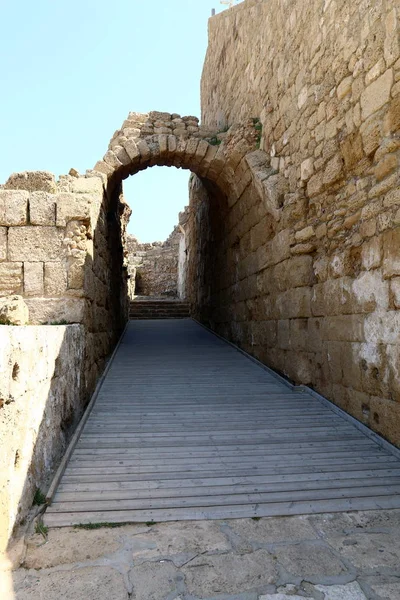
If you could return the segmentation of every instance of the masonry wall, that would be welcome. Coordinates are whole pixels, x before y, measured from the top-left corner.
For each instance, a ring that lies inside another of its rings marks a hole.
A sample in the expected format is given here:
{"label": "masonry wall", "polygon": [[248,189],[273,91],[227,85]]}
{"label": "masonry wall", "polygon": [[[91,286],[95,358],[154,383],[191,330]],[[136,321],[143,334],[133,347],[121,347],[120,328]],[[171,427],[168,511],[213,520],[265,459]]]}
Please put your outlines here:
{"label": "masonry wall", "polygon": [[33,325],[73,323],[82,323],[86,329],[85,350],[85,382],[88,396],[93,390],[97,379],[127,319],[127,269],[124,242],[130,210],[124,202],[120,187],[106,187],[106,178],[99,173],[90,173],[86,176],[72,175],[61,176],[57,183],[52,174],[45,172],[26,172],[12,175],[0,190],[0,297],[21,294],[29,309],[29,323]]}
{"label": "masonry wall", "polygon": [[84,369],[85,336],[82,324],[58,326],[0,326],[0,541],[0,552],[4,550],[12,530],[26,515],[31,506],[37,488],[44,489],[61,458],[72,433],[82,414],[86,400]]}
{"label": "masonry wall", "polygon": [[178,272],[179,250],[180,241],[182,234],[178,225],[164,242],[140,243],[134,236],[128,236],[127,240],[129,272],[130,278],[130,296],[138,295],[151,296],[167,296],[176,297],[178,294]]}
{"label": "masonry wall", "polygon": [[[206,234],[199,218],[198,194],[192,194],[192,214],[188,228],[193,238],[189,246],[198,253],[198,264],[209,264],[218,255],[220,279],[201,293],[191,275],[191,296],[197,311],[212,327],[293,380],[310,385],[393,442],[400,444],[400,176],[399,167],[400,91],[399,6],[394,0],[357,0],[351,3],[339,0],[248,0],[209,21],[209,44],[202,80],[202,116],[205,127],[221,129],[249,118],[260,124],[260,146],[270,159],[263,169],[263,201],[250,185],[225,212],[222,235]],[[206,181],[198,183],[206,190]]]}

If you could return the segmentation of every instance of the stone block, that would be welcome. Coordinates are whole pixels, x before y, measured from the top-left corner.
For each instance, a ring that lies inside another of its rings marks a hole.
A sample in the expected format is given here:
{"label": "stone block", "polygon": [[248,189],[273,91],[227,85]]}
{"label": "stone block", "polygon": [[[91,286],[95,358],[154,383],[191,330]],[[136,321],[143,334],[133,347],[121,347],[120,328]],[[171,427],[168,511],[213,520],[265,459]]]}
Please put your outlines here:
{"label": "stone block", "polygon": [[365,337],[366,341],[370,344],[387,344],[398,345],[400,342],[400,313],[397,311],[388,311],[384,312],[374,312],[366,316],[364,325]]}
{"label": "stone block", "polygon": [[277,305],[282,319],[297,318],[303,318],[311,316],[311,289],[307,287],[300,287],[298,288],[291,289],[278,296]]}
{"label": "stone block", "polygon": [[266,259],[264,267],[267,267],[278,263],[290,257],[290,230],[286,229],[278,233],[266,246]]}
{"label": "stone block", "polygon": [[85,300],[81,298],[34,298],[28,297],[25,300],[29,310],[31,323],[37,325],[66,321],[68,323],[83,323],[85,314]]}
{"label": "stone block", "polygon": [[24,274],[24,296],[43,296],[44,292],[44,271],[42,262],[24,262],[23,268]]}
{"label": "stone block", "polygon": [[45,171],[26,171],[28,172],[15,173],[10,176],[5,185],[5,189],[15,189],[26,190],[30,192],[35,191],[41,191],[48,192],[53,194],[57,192],[57,187],[54,175],[52,173]]}
{"label": "stone block", "polygon": [[359,132],[354,132],[349,135],[343,140],[340,145],[341,152],[344,160],[346,169],[350,170],[361,161],[364,156],[363,144],[362,143],[362,138]]}
{"label": "stone block", "polygon": [[385,232],[382,237],[383,249],[383,275],[385,278],[389,278],[400,275],[400,227],[396,228],[396,229]]}
{"label": "stone block", "polygon": [[353,77],[349,76],[342,80],[342,82],[338,85],[337,90],[337,95],[339,100],[341,100],[352,91],[352,87]]}
{"label": "stone block", "polygon": [[29,310],[22,296],[16,295],[0,298],[0,324],[19,325],[26,325],[29,321]]}
{"label": "stone block", "polygon": [[290,347],[290,320],[278,320],[277,323],[277,348],[284,350],[288,350]]}
{"label": "stone block", "polygon": [[0,261],[5,261],[7,258],[7,228],[5,227],[0,227]]}
{"label": "stone block", "polygon": [[67,278],[68,284],[68,289],[82,289],[84,285],[85,275],[85,270],[84,261],[80,260],[77,260],[72,262],[68,269],[68,274]]}
{"label": "stone block", "polygon": [[25,191],[0,189],[0,225],[7,226],[18,226],[27,224],[28,212],[28,205],[29,193]]}
{"label": "stone block", "polygon": [[308,335],[308,319],[291,319],[290,322],[290,346],[291,350],[300,351],[305,351],[309,350]]}
{"label": "stone block", "polygon": [[67,288],[67,273],[65,264],[62,262],[46,262],[44,265],[44,291],[46,296],[54,297],[63,295]]}
{"label": "stone block", "polygon": [[395,154],[387,154],[382,158],[376,166],[374,172],[377,181],[380,181],[397,169],[397,158]]}
{"label": "stone block", "polygon": [[364,335],[364,315],[341,315],[328,317],[324,319],[321,332],[323,339],[327,341],[350,342],[363,342],[365,338]]}
{"label": "stone block", "polygon": [[310,179],[314,172],[314,159],[310,158],[308,158],[301,163],[301,180],[303,181],[307,181]]}
{"label": "stone block", "polygon": [[361,95],[361,101],[362,117],[364,121],[375,112],[384,106],[390,99],[390,93],[393,82],[393,70],[389,68],[386,72],[368,86]]}
{"label": "stone block", "polygon": [[343,173],[343,160],[340,154],[337,154],[326,164],[324,172],[323,181],[324,185],[327,186],[332,184],[337,181],[342,177]]}
{"label": "stone block", "polygon": [[206,560],[200,556],[194,559],[182,569],[185,579],[188,592],[192,596],[213,597],[217,594],[236,594],[239,589],[243,593],[259,587],[275,583],[277,579],[277,573],[274,560],[266,550],[257,550],[253,552],[241,555],[230,554],[214,555],[208,555]]}
{"label": "stone block", "polygon": [[29,206],[30,222],[32,225],[49,226],[54,226],[56,223],[56,208],[55,195],[39,191],[30,193]]}
{"label": "stone block", "polygon": [[362,265],[364,269],[369,270],[378,268],[381,264],[382,256],[382,239],[379,237],[374,237],[367,242],[362,245],[361,254]]}
{"label": "stone block", "polygon": [[57,215],[56,225],[59,227],[65,227],[69,221],[75,220],[80,221],[88,221],[90,217],[90,210],[92,202],[92,196],[85,194],[75,194],[64,193],[56,195]]}
{"label": "stone block", "polygon": [[295,233],[295,238],[296,242],[303,242],[307,241],[314,236],[314,228],[310,225]]}
{"label": "stone block", "polygon": [[398,95],[391,100],[387,111],[384,118],[383,125],[384,134],[387,135],[397,132],[400,128],[400,95]]}
{"label": "stone block", "polygon": [[8,296],[14,294],[21,294],[23,290],[23,277],[22,262],[2,262],[0,265],[0,296]]}
{"label": "stone block", "polygon": [[382,121],[379,115],[374,115],[364,123],[362,125],[360,129],[360,133],[361,133],[364,152],[367,157],[374,153],[379,147],[381,143],[382,135]]}
{"label": "stone block", "polygon": [[8,248],[10,260],[15,261],[39,262],[54,261],[60,259],[64,255],[63,244],[63,232],[59,229],[55,227],[48,227],[28,226],[24,227],[9,228],[8,239]]}

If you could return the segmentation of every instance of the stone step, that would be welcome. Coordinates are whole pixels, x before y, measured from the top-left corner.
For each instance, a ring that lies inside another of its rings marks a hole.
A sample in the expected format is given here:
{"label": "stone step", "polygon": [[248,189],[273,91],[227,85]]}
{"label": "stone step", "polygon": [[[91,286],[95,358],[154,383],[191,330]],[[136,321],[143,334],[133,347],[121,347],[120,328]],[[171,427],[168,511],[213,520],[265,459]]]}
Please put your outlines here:
{"label": "stone step", "polygon": [[167,319],[171,319],[190,318],[190,304],[186,302],[182,302],[177,300],[137,300],[130,303],[129,317],[133,320]]}

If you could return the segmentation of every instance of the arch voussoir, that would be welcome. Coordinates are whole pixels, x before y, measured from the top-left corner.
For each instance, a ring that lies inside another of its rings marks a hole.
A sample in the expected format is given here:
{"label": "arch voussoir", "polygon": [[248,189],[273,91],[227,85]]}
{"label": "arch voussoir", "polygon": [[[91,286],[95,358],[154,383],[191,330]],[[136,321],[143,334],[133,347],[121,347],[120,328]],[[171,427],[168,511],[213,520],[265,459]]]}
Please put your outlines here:
{"label": "arch voussoir", "polygon": [[[111,140],[107,151],[102,160],[97,162],[94,169],[115,182],[139,171],[155,165],[176,167],[189,169],[197,175],[212,182],[234,202],[238,199],[249,184],[257,178],[256,187],[259,194],[264,194],[264,188],[257,168],[259,161],[267,163],[269,158],[264,152],[255,149],[255,132],[247,125],[234,126],[222,134],[201,128],[197,118],[192,116],[182,117],[176,114],[153,111],[148,113],[139,113],[131,112],[123,123],[121,129],[116,131]],[[257,160],[253,157],[256,152]]]}

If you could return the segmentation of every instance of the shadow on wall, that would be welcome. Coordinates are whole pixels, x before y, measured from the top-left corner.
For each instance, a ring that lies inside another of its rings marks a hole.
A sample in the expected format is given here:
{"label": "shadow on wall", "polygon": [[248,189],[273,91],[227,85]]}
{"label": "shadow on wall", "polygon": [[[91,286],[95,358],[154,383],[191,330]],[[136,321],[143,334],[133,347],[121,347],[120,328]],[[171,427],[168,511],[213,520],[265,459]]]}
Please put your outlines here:
{"label": "shadow on wall", "polygon": [[0,409],[1,435],[0,445],[2,449],[0,464],[1,481],[0,486],[0,553],[5,550],[10,537],[17,526],[23,523],[30,510],[37,490],[45,490],[82,415],[88,396],[85,389],[84,364],[85,346],[85,333],[82,325],[24,326],[0,326],[0,388],[1,392]]}

